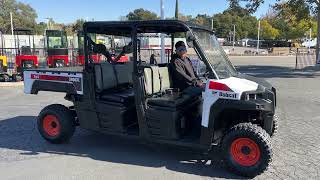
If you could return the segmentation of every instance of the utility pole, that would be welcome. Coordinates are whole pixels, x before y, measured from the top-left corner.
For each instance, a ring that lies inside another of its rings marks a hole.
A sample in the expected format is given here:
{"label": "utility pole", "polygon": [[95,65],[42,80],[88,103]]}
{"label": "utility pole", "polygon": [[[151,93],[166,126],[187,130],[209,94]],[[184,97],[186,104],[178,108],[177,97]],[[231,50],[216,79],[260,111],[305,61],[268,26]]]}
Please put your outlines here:
{"label": "utility pole", "polygon": [[176,0],[176,4],[175,15],[175,19],[178,20],[179,20],[179,0]]}
{"label": "utility pole", "polygon": [[258,26],[258,33],[257,46],[257,52],[259,55],[259,49],[260,45],[259,40],[260,42],[260,34],[261,26],[261,22],[259,19]]}
{"label": "utility pole", "polygon": [[212,32],[214,28],[213,25],[214,27],[214,21],[212,17],[211,22],[211,28]]}
{"label": "utility pole", "polygon": [[[14,46],[16,46],[16,43],[14,35],[13,19],[13,14],[14,13],[10,12],[10,16],[11,26],[11,30],[12,38],[14,42]],[[17,52],[15,49],[15,54],[17,54]]]}
{"label": "utility pole", "polygon": [[312,28],[310,28],[309,34],[310,32],[309,37],[308,49],[308,53],[312,52],[311,51],[311,47],[312,33]]}
{"label": "utility pole", "polygon": [[[161,33],[161,63],[165,63],[165,37],[163,33]],[[165,19],[164,14],[164,4],[163,0],[160,0],[161,10],[161,19],[163,20]]]}
{"label": "utility pole", "polygon": [[317,33],[317,40],[316,51],[316,56],[318,66],[320,63],[320,52],[319,48],[320,44],[320,3],[318,2],[316,3],[317,9],[317,19],[318,23],[316,24],[318,24]]}
{"label": "utility pole", "polygon": [[235,35],[236,31],[236,27],[234,23],[233,28],[233,50],[234,52],[235,44],[235,39],[236,33]]}

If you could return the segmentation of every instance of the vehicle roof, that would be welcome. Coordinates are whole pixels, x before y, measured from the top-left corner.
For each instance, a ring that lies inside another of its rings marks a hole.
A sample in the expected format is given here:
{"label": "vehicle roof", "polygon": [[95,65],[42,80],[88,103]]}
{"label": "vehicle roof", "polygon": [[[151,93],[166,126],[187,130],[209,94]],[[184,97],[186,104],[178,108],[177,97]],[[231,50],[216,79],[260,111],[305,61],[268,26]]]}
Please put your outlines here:
{"label": "vehicle roof", "polygon": [[177,32],[186,32],[191,28],[204,29],[202,30],[212,31],[202,26],[200,26],[187,22],[176,20],[146,20],[142,21],[102,21],[88,22],[84,23],[84,31],[88,32],[89,33],[95,33],[115,35],[130,35],[132,31],[131,27],[137,26],[138,28],[138,32],[136,33],[164,33],[169,34]]}
{"label": "vehicle roof", "polygon": [[31,33],[32,31],[32,29],[26,28],[14,28],[13,31],[16,32],[20,32]]}
{"label": "vehicle roof", "polygon": [[46,32],[65,32],[67,31],[61,30],[46,30]]}

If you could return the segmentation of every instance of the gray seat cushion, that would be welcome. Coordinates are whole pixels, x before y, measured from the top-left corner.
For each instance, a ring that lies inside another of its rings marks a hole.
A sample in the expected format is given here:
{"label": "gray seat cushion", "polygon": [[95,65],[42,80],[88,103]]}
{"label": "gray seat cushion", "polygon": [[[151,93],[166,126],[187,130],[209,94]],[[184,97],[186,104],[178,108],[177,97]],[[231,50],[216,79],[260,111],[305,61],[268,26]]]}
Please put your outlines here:
{"label": "gray seat cushion", "polygon": [[115,66],[115,71],[117,76],[118,84],[118,85],[127,84],[132,84],[133,80],[132,81],[133,66],[133,62],[127,62],[125,63],[121,63],[113,65]]}
{"label": "gray seat cushion", "polygon": [[145,85],[146,93],[147,95],[151,95],[159,93],[171,88],[171,81],[170,79],[168,67],[163,67],[153,66],[149,66],[151,67],[146,67],[144,70]]}
{"label": "gray seat cushion", "polygon": [[103,93],[100,97],[100,99],[108,102],[117,103],[125,105],[129,105],[134,104],[134,94],[133,89],[127,89],[129,90],[125,90],[118,92],[111,92]]}
{"label": "gray seat cushion", "polygon": [[102,62],[104,63],[99,63],[94,65],[95,75],[95,79],[96,89],[98,93],[102,92],[109,89],[115,88],[122,85],[127,84],[132,84],[133,63],[131,62],[119,64],[115,64],[113,65],[108,62]]}
{"label": "gray seat cushion", "polygon": [[95,75],[95,80],[96,88],[97,92],[101,92],[108,89],[113,88],[117,86],[117,82],[115,74],[113,67],[110,63],[106,62],[98,64],[96,64],[94,65]]}
{"label": "gray seat cushion", "polygon": [[153,106],[165,107],[174,108],[178,108],[194,102],[195,101],[200,98],[195,96],[191,96],[187,94],[178,93],[175,93],[171,94],[166,94],[160,97],[154,98],[149,98],[148,101],[148,105]]}

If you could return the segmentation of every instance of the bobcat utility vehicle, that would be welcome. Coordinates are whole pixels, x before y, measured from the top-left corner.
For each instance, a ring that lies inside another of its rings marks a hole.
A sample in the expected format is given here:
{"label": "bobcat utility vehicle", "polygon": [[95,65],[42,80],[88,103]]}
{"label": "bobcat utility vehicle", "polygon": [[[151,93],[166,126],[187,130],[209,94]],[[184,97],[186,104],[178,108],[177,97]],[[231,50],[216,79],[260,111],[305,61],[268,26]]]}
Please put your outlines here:
{"label": "bobcat utility vehicle", "polygon": [[[34,40],[34,36],[32,32],[32,30],[24,28],[17,28],[13,30],[15,37],[15,43],[16,55],[15,59],[16,73],[12,75],[12,80],[15,81],[21,81],[23,78],[23,71],[27,69],[34,69],[38,67],[38,57],[35,53]],[[27,40],[23,45],[20,41],[19,35],[20,36],[23,35],[28,36]],[[31,42],[31,38],[32,36],[32,40]]]}
{"label": "bobcat utility vehicle", "polygon": [[[57,104],[49,105],[42,110],[37,118],[38,129],[43,138],[52,143],[65,143],[73,136],[76,126],[87,129],[111,135],[126,137],[149,143],[178,147],[202,156],[204,160],[218,157],[224,160],[227,167],[232,171],[241,175],[253,177],[262,173],[266,170],[272,159],[272,149],[270,137],[275,131],[274,125],[276,102],[276,90],[266,81],[254,78],[237,72],[220,46],[213,32],[203,27],[176,20],[149,20],[151,21],[88,22],[84,24],[84,43],[85,64],[84,68],[76,67],[72,69],[41,69],[25,71],[24,90],[26,94],[36,94],[40,91],[49,91],[66,93],[65,99],[71,101],[75,106],[67,107]],[[196,93],[175,89],[171,79],[173,74],[172,67],[169,63],[154,65],[147,64],[147,59],[141,59],[140,36],[149,33],[164,33],[172,37],[172,47],[174,47],[175,34],[185,34],[188,47],[194,50],[205,68],[202,77],[206,83],[204,93]],[[87,34],[91,33],[121,36],[131,38],[132,42],[124,46],[122,51],[117,57],[126,54],[132,54],[130,61],[125,63],[109,62],[94,63],[90,58],[93,53],[99,53],[105,55],[107,59],[112,58],[105,46],[100,44],[95,44]]]}
{"label": "bobcat utility vehicle", "polygon": [[8,67],[7,62],[7,55],[6,57],[4,49],[5,47],[5,41],[3,37],[3,32],[4,32],[1,28],[0,30],[0,40],[1,38],[0,43],[1,43],[0,54],[0,82],[6,82],[10,81],[10,77],[7,72]]}
{"label": "bobcat utility vehicle", "polygon": [[46,30],[45,32],[46,42],[45,40],[45,45],[47,52],[47,64],[49,68],[59,68],[69,66],[68,48],[67,35],[65,31],[55,30]]}

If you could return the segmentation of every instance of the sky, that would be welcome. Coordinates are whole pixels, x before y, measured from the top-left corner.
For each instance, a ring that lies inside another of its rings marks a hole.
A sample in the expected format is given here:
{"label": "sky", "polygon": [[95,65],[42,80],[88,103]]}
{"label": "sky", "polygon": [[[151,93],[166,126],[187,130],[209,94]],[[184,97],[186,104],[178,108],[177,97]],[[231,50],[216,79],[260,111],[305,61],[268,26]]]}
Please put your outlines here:
{"label": "sky", "polygon": [[[17,0],[30,5],[36,10],[38,17],[37,22],[47,22],[46,18],[52,18],[59,23],[71,23],[80,18],[87,20],[107,21],[112,20],[119,20],[121,16],[125,16],[131,11],[138,8],[142,8],[150,10],[160,15],[160,0],[85,0]],[[227,0],[180,0],[179,5],[180,13],[187,15],[207,14],[210,15],[223,12],[228,6]],[[165,6],[165,17],[173,17],[175,10],[175,0],[164,0]],[[265,4],[262,5],[254,15],[259,18],[267,12],[271,4],[274,4],[275,0],[266,0]]]}

